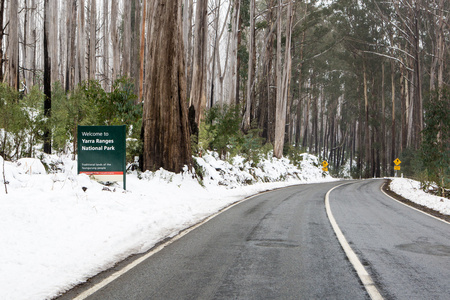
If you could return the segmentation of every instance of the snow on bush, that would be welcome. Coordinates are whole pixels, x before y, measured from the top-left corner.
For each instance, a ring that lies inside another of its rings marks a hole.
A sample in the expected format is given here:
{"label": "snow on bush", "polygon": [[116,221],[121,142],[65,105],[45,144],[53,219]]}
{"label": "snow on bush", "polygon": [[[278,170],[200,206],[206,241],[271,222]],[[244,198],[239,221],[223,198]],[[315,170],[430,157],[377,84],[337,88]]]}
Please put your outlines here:
{"label": "snow on bush", "polygon": [[312,162],[314,157],[306,155],[301,163],[301,169],[294,166],[286,159],[265,158],[256,166],[239,155],[227,161],[221,161],[216,153],[207,153],[201,158],[195,158],[203,177],[199,185],[199,176],[185,168],[185,172],[177,174],[161,169],[155,172],[127,173],[127,191],[123,191],[120,185],[106,187],[94,181],[84,174],[77,175],[77,163],[69,156],[42,155],[42,161],[27,158],[14,162],[5,161],[5,176],[7,183],[8,195],[3,187],[3,158],[0,159],[0,181],[2,185],[0,189],[0,246],[0,299],[48,299],[84,281],[130,255],[146,251],[162,240],[175,234],[233,203],[258,192],[303,182],[333,180]]}

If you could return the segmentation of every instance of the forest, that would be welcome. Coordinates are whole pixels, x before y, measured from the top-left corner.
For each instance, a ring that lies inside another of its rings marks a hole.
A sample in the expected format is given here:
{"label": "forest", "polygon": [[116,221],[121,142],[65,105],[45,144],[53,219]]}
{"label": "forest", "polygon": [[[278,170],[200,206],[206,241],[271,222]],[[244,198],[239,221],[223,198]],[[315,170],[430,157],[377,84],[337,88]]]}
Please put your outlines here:
{"label": "forest", "polygon": [[402,174],[449,189],[450,157],[450,2],[446,0],[342,0],[328,1],[306,0],[67,0],[0,0],[0,155],[9,160],[36,155],[37,150],[47,153],[67,153],[75,149],[77,125],[128,125],[129,137],[127,147],[130,162],[135,155],[142,157],[142,170],[165,169],[178,172],[193,164],[192,157],[208,150],[216,151],[225,158],[230,155],[241,154],[253,159],[263,151],[279,158],[284,156],[295,160],[300,152],[309,152],[328,162],[330,173],[341,177],[344,168],[350,169],[352,178],[395,176],[394,160],[400,158]]}

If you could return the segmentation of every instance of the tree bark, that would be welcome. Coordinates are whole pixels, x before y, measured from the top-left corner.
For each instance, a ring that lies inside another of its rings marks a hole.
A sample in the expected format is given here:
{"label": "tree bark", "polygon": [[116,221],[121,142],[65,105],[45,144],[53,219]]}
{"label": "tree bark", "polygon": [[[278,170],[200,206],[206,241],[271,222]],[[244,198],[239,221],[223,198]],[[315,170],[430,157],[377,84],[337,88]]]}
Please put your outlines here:
{"label": "tree bark", "polygon": [[111,25],[110,30],[112,45],[113,64],[112,73],[112,81],[115,81],[120,74],[120,50],[119,45],[118,28],[117,23],[118,9],[118,5],[117,0],[113,0],[111,3]]}
{"label": "tree bark", "polygon": [[[132,4],[131,31],[132,40],[131,45],[131,56],[130,60],[131,66],[131,77],[134,82],[134,91],[135,95],[138,95],[139,91],[140,62],[139,56],[140,54],[140,40],[141,34],[140,36],[141,25],[140,27],[141,19],[141,6],[139,0],[133,0]],[[134,101],[136,105],[139,100],[138,98]]]}
{"label": "tree bark", "polygon": [[365,112],[365,148],[366,170],[365,177],[367,178],[371,177],[371,151],[369,119],[369,106],[368,102],[367,85],[367,75],[366,64],[367,63],[363,62],[363,72],[364,90]]}
{"label": "tree bark", "polygon": [[186,93],[186,97],[190,96],[192,80],[193,73],[192,64],[192,46],[193,34],[192,29],[193,9],[194,5],[192,0],[184,0],[183,17],[183,35],[185,51],[185,69],[187,86]]}
{"label": "tree bark", "polygon": [[5,0],[0,0],[0,82],[3,82],[3,77],[4,75],[3,68],[4,59],[3,44],[4,31],[3,24],[4,16],[5,4]]}
{"label": "tree bark", "polygon": [[143,93],[144,73],[144,66],[145,44],[145,39],[147,12],[147,1],[143,0],[143,5],[142,24],[141,31],[140,52],[140,57],[139,55],[140,61],[139,83],[139,87],[138,102],[142,102]]}
{"label": "tree bark", "polygon": [[251,106],[253,98],[255,69],[255,64],[256,60],[255,49],[255,0],[250,0],[250,16],[249,39],[249,57],[248,74],[246,94],[246,105],[242,128],[246,133],[250,129],[251,115]]}
{"label": "tree bark", "polygon": [[194,43],[193,68],[192,86],[190,96],[190,105],[193,105],[195,112],[195,121],[198,127],[199,126],[204,112],[206,108],[206,90],[207,68],[207,63],[206,59],[207,53],[208,15],[207,17],[208,0],[197,0],[196,13]]}
{"label": "tree bark", "polygon": [[9,40],[8,73],[8,83],[13,89],[18,90],[19,88],[19,52],[18,29],[18,0],[11,0],[10,4],[10,8],[9,32]]}
{"label": "tree bark", "polygon": [[148,0],[147,4],[153,13],[153,17],[149,19],[148,32],[150,32],[148,46],[149,51],[146,68],[151,75],[147,77],[144,94],[143,133],[144,152],[143,157],[143,170],[156,170],[160,168],[175,172],[181,172],[185,165],[191,166],[192,160],[190,146],[190,137],[188,123],[185,91],[186,87],[184,63],[184,53],[181,26],[182,22],[181,13],[181,1]]}
{"label": "tree bark", "polygon": [[51,18],[51,23],[52,23],[50,31],[50,46],[49,50],[51,51],[50,55],[51,63],[51,82],[52,84],[60,80],[59,75],[58,64],[59,66],[58,49],[58,1],[52,1],[50,6]]}
{"label": "tree bark", "polygon": [[44,152],[51,155],[51,132],[49,126],[48,121],[51,116],[51,61],[49,49],[50,49],[50,42],[49,37],[51,28],[50,27],[51,20],[49,0],[45,0],[44,3],[44,67],[44,72],[43,76],[44,82],[44,93],[45,97],[44,104],[44,115],[47,120],[47,125],[44,131]]}
{"label": "tree bark", "polygon": [[229,87],[229,99],[228,104],[233,105],[237,104],[238,100],[236,97],[236,89],[239,89],[236,85],[236,81],[238,70],[237,62],[238,56],[238,42],[239,30],[240,8],[241,0],[234,0],[234,4],[232,17],[231,22],[231,45],[230,52],[231,50],[230,61],[230,71],[229,78],[230,82]]}
{"label": "tree bark", "polygon": [[78,70],[76,77],[75,85],[86,80],[86,69],[85,54],[86,50],[85,43],[85,13],[84,0],[79,0],[78,11],[78,25],[77,48],[77,64],[76,66]]}
{"label": "tree bark", "polygon": [[[385,65],[383,61],[382,63],[382,85],[381,89],[382,97],[381,121],[381,133],[380,137],[381,141],[381,169],[382,175],[386,175],[386,143],[386,133],[385,112]],[[394,100],[395,98],[395,94],[394,95]],[[395,93],[395,89],[394,92]]]}
{"label": "tree bark", "polygon": [[67,13],[66,19],[67,25],[66,24],[67,30],[67,56],[66,65],[67,63],[66,70],[66,83],[65,88],[66,92],[74,89],[75,79],[75,45],[76,25],[75,21],[76,19],[77,11],[76,4],[76,0],[69,0],[67,4],[67,9],[66,13]]}
{"label": "tree bark", "polygon": [[108,90],[108,80],[110,79],[109,64],[109,40],[108,36],[109,28],[108,18],[109,14],[109,5],[108,7],[109,0],[103,0],[103,50],[102,71],[103,83],[103,87],[105,91]]}
{"label": "tree bark", "polygon": [[[35,16],[35,4],[33,0],[30,4],[28,0],[27,9],[27,24],[26,28],[27,32],[25,33],[26,39],[25,47],[26,51],[25,60],[26,68],[28,68],[25,77],[25,83],[30,89],[34,84],[34,78],[35,74],[34,65],[35,58],[34,54],[35,52],[34,50],[36,46],[36,39]],[[0,24],[2,24],[1,17],[0,19]],[[0,49],[1,47],[1,41],[0,43]],[[1,60],[1,54],[0,57]]]}
{"label": "tree bark", "polygon": [[123,53],[122,64],[123,75],[130,77],[131,75],[131,59],[130,61],[131,49],[131,0],[126,0],[128,1],[124,1],[124,13],[123,18],[124,30],[122,40]]}
{"label": "tree bark", "polygon": [[96,68],[96,0],[90,0],[91,2],[90,8],[89,41],[89,54],[88,58],[89,64],[89,73],[88,79],[91,80],[95,80]]}
{"label": "tree bark", "polygon": [[[395,73],[394,64],[391,60],[391,85],[392,107],[392,112],[391,121],[392,125],[391,126],[392,130],[391,135],[391,161],[393,161],[389,164],[392,166],[392,162],[396,159],[396,127],[395,106]],[[401,92],[402,102],[401,106],[402,108],[402,116],[401,120],[402,124],[402,130],[404,126],[404,101],[404,97],[403,92]],[[390,176],[394,176],[394,172],[393,168],[391,168]],[[402,77],[400,77],[400,81],[402,81]],[[402,133],[403,137],[404,133]],[[406,143],[406,138],[405,141]]]}
{"label": "tree bark", "polygon": [[278,0],[278,14],[277,43],[277,92],[275,128],[274,153],[274,157],[281,158],[283,155],[283,151],[285,135],[287,108],[287,104],[289,93],[291,66],[291,39],[293,23],[292,6],[292,1],[289,0],[287,11],[286,30],[285,34],[286,38],[284,65],[281,67],[281,41],[282,37],[281,32],[282,32],[281,28],[282,0]]}

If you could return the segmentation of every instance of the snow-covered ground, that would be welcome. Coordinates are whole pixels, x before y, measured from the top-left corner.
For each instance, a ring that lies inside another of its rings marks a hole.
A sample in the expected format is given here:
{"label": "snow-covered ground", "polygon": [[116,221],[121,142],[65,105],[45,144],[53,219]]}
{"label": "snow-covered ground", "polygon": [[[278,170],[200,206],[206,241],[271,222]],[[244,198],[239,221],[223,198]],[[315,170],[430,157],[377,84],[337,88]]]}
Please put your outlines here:
{"label": "snow-covered ground", "polygon": [[118,186],[106,188],[85,175],[77,175],[76,162],[67,157],[47,157],[44,161],[58,171],[47,173],[42,163],[36,159],[20,159],[17,163],[5,162],[6,193],[3,178],[3,160],[0,156],[0,299],[44,299],[51,298],[111,266],[130,255],[148,250],[158,242],[179,232],[236,201],[261,191],[299,183],[316,182],[334,180],[328,175],[323,173],[316,157],[304,154],[301,168],[296,168],[285,159],[264,159],[256,169],[239,157],[234,158],[231,163],[219,160],[214,154],[209,154],[195,160],[203,169],[203,187],[191,173],[175,174],[162,170],[155,172],[127,174],[127,192]]}
{"label": "snow-covered ground", "polygon": [[[316,157],[304,153],[300,168],[294,166],[286,159],[265,158],[255,168],[238,156],[230,162],[220,160],[212,152],[195,160],[203,169],[202,185],[191,173],[175,174],[162,170],[155,172],[127,174],[127,192],[118,186],[106,188],[98,183],[90,180],[87,175],[77,175],[76,162],[67,157],[46,156],[45,160],[55,171],[47,173],[41,162],[36,159],[22,159],[17,162],[5,162],[5,176],[8,193],[5,192],[2,166],[4,161],[0,158],[0,299],[49,299],[97,274],[132,254],[144,252],[163,239],[176,235],[180,231],[198,222],[225,207],[250,195],[266,190],[302,183],[335,180],[321,171],[321,165]],[[395,179],[392,184],[399,187],[397,192],[411,199],[412,184]],[[450,205],[448,200],[442,203],[439,197],[434,201],[439,203],[443,213],[449,213]]]}
{"label": "snow-covered ground", "polygon": [[413,202],[432,209],[446,215],[450,215],[450,200],[446,198],[431,195],[423,191],[420,186],[420,182],[413,180],[405,178],[394,178],[390,185],[390,189],[394,192]]}

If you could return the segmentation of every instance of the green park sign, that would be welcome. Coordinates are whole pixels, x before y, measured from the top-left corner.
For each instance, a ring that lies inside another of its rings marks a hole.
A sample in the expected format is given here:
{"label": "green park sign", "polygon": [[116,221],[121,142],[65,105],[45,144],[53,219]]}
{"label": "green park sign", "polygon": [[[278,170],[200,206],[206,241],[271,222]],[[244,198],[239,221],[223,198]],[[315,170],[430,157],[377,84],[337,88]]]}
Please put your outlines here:
{"label": "green park sign", "polygon": [[112,182],[123,181],[123,189],[126,190],[126,125],[121,126],[78,126],[77,140],[78,160],[78,174],[86,174],[99,181],[108,182]]}

